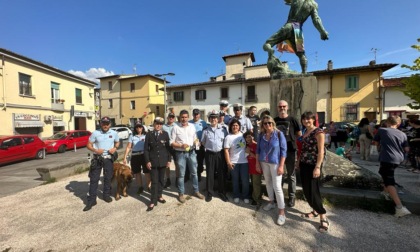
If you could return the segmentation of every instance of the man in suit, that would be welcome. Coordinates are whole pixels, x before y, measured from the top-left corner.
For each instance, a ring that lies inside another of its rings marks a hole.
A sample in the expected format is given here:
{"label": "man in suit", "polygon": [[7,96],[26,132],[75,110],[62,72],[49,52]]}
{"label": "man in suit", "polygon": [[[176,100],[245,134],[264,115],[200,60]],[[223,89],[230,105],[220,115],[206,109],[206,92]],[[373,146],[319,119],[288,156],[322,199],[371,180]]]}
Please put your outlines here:
{"label": "man in suit", "polygon": [[154,121],[154,130],[150,131],[146,134],[144,150],[144,154],[145,158],[146,166],[150,171],[152,184],[151,189],[150,203],[146,211],[151,211],[157,204],[157,202],[166,203],[166,202],[162,197],[162,193],[164,182],[165,169],[169,167],[171,162],[170,145],[170,141],[169,136],[167,132],[162,130],[164,119],[158,116]]}

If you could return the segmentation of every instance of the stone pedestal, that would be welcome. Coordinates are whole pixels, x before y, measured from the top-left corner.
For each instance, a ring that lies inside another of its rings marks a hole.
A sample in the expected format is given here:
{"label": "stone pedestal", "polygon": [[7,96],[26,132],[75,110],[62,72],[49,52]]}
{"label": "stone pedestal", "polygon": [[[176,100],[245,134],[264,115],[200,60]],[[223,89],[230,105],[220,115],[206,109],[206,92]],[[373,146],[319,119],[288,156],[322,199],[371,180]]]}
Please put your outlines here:
{"label": "stone pedestal", "polygon": [[307,111],[310,111],[316,114],[317,110],[317,104],[316,100],[317,94],[317,79],[313,76],[307,77],[300,77],[284,79],[270,80],[270,114],[274,117],[278,116],[277,107],[279,100],[284,100],[288,102],[289,106],[288,114],[296,118],[300,123],[300,118],[302,114]]}

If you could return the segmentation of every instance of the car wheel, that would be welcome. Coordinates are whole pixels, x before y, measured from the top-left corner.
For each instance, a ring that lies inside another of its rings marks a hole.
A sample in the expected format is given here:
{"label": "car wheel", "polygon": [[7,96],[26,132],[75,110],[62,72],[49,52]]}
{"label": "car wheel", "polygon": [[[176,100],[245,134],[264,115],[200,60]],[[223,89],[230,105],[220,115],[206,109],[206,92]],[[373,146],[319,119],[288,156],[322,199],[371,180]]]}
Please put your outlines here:
{"label": "car wheel", "polygon": [[64,153],[66,150],[66,146],[65,145],[61,145],[58,149],[58,153]]}
{"label": "car wheel", "polygon": [[37,159],[42,159],[43,157],[43,150],[41,149],[42,150],[38,150],[35,157]]}

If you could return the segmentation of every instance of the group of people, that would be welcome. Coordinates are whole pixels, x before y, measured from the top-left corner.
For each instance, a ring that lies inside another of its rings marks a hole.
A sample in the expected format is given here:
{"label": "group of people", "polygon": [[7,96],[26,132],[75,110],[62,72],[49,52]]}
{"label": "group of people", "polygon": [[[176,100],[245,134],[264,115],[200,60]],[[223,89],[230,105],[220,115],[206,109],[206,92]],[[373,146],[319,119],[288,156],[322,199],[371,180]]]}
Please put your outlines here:
{"label": "group of people", "polygon": [[[288,103],[282,100],[278,104],[278,117],[274,118],[266,114],[259,118],[256,114],[256,107],[251,107],[248,116],[243,115],[243,106],[239,104],[232,104],[234,115],[229,115],[228,110],[229,102],[220,101],[220,111],[211,111],[208,115],[208,123],[201,119],[199,110],[194,108],[192,120],[187,110],[180,111],[177,122],[173,113],[168,114],[166,123],[159,116],[153,121],[153,129],[146,133],[143,125],[137,123],[134,128],[134,134],[130,136],[124,155],[123,162],[127,165],[127,156],[131,155],[131,168],[138,185],[138,194],[142,194],[145,188],[150,191],[150,202],[146,210],[151,212],[158,203],[164,204],[166,201],[162,196],[163,189],[171,185],[169,169],[171,162],[174,162],[176,171],[176,184],[179,202],[185,203],[185,178],[188,169],[193,189],[193,195],[208,202],[217,197],[226,202],[228,201],[226,184],[230,177],[233,187],[233,202],[238,204],[241,200],[247,204],[261,205],[261,190],[262,178],[264,174],[269,202],[262,208],[267,211],[278,207],[278,224],[282,226],[286,222],[285,207],[285,199],[282,188],[283,175],[287,175],[288,189],[288,207],[295,207],[296,169],[300,169],[303,190],[306,198],[313,210],[301,216],[305,218],[315,218],[319,216],[321,223],[319,229],[322,233],[328,231],[329,224],[319,190],[321,169],[324,158],[324,135],[322,130],[316,127],[315,113],[307,112],[303,114],[300,121],[305,129],[303,136],[298,120],[288,114]],[[88,149],[99,155],[107,157],[114,152],[119,142],[118,136],[109,130],[109,118],[105,117],[101,121],[101,129],[96,131],[89,140]],[[99,176],[90,176],[91,181],[88,200],[84,211],[90,210],[96,203],[96,192],[98,185]],[[206,168],[206,183],[205,195],[200,193],[199,183],[204,163]],[[108,202],[113,200],[109,197],[110,179],[104,179],[104,198]],[[297,141],[298,137],[302,144],[301,155],[297,154]],[[110,169],[107,161],[103,167],[107,177]],[[252,182],[252,192],[250,192],[250,178]],[[145,175],[145,182],[142,178],[142,171]],[[98,165],[99,173],[102,166]]]}

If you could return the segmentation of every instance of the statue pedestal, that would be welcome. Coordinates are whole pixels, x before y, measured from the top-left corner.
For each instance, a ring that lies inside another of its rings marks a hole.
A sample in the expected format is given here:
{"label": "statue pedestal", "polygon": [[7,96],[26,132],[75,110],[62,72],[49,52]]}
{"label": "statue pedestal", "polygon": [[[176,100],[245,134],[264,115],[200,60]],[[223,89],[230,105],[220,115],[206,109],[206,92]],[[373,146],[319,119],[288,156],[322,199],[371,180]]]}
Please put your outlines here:
{"label": "statue pedestal", "polygon": [[307,77],[301,77],[282,79],[270,80],[270,114],[274,117],[278,116],[278,112],[277,107],[279,101],[284,100],[288,102],[289,108],[288,114],[296,118],[300,123],[300,118],[302,114],[307,111],[312,111],[315,115],[317,111],[317,102],[316,98],[317,94],[317,79],[313,76]]}

